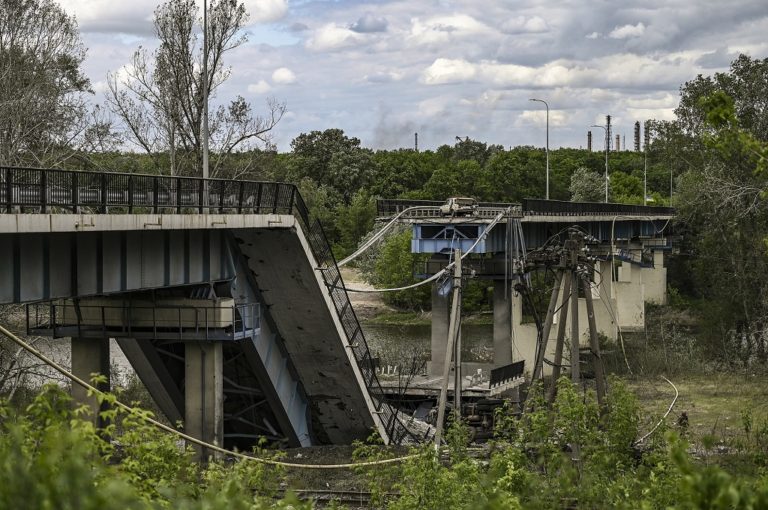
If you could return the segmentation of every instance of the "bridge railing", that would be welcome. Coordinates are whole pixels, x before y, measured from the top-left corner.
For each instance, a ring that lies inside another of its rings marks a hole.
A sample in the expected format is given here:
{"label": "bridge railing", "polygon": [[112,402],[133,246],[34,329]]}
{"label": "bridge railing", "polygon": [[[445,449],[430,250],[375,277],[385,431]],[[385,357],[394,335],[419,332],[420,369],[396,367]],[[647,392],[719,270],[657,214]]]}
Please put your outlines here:
{"label": "bridge railing", "polygon": [[320,273],[328,289],[336,312],[366,386],[376,408],[376,412],[383,422],[391,443],[398,444],[412,436],[400,420],[395,409],[391,406],[385,403],[385,394],[375,371],[375,361],[372,357],[359,322],[353,309],[343,283],[341,274],[322,226],[318,220],[311,221],[309,210],[295,187],[293,204],[296,217],[307,236],[312,251],[321,270]]}
{"label": "bridge railing", "polygon": [[52,169],[0,167],[0,211],[10,213],[16,211],[23,212],[166,213],[221,213],[228,212],[275,213],[290,214],[293,207],[294,185],[284,183],[153,175],[104,172],[98,173]]}
{"label": "bridge railing", "polygon": [[117,304],[84,304],[71,300],[58,300],[28,304],[26,308],[26,325],[28,334],[46,334],[54,338],[71,336],[74,330],[81,337],[83,333],[99,332],[105,337],[123,337],[134,338],[151,333],[150,338],[186,340],[234,341],[256,334],[260,327],[260,304],[249,303],[226,305],[188,305],[138,304],[128,301]]}
{"label": "bridge railing", "polygon": [[675,216],[675,209],[670,207],[663,207],[594,202],[575,202],[539,199],[524,199],[522,202],[523,212],[525,216],[532,215],[616,215],[641,216]]}

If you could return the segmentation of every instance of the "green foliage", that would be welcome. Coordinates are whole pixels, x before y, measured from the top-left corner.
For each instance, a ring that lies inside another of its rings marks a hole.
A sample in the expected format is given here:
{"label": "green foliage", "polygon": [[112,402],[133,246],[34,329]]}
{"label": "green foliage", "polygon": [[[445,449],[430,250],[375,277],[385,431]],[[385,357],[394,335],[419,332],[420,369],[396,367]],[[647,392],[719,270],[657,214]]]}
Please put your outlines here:
{"label": "green foliage", "polygon": [[604,200],[605,196],[605,181],[604,176],[592,171],[585,167],[579,167],[572,175],[569,190],[571,194],[571,200],[577,202],[599,202]]}
{"label": "green foliage", "polygon": [[[418,263],[423,263],[425,257],[411,253],[411,231],[407,231],[389,237],[380,248],[380,253],[376,261],[375,267],[374,284],[383,288],[397,288],[410,285],[417,282],[414,276],[414,270]],[[430,297],[430,285],[423,285],[414,289],[402,291],[383,293],[383,299],[389,304],[411,310],[428,309]]]}
{"label": "green foliage", "polygon": [[355,193],[363,187],[369,184],[375,173],[375,163],[371,150],[360,148],[360,140],[356,138],[348,138],[341,129],[328,129],[324,131],[313,131],[308,134],[301,134],[291,142],[293,156],[289,163],[289,174],[295,182],[307,177],[320,186],[328,186],[340,197],[343,203],[348,204]]}
{"label": "green foliage", "polygon": [[364,192],[360,191],[354,195],[349,205],[345,206],[340,206],[337,213],[338,217],[336,224],[339,232],[340,242],[340,248],[345,255],[354,252],[357,247],[359,241],[369,232],[373,229],[376,212],[376,207],[375,200]]}

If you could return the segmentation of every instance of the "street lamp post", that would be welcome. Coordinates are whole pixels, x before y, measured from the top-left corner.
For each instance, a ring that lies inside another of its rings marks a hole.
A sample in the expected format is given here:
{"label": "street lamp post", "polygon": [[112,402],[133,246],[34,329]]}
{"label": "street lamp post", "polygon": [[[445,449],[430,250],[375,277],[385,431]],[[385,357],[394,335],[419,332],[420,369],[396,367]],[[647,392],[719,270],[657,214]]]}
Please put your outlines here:
{"label": "street lamp post", "polygon": [[549,153],[548,149],[549,143],[549,106],[547,102],[541,99],[532,98],[528,101],[542,102],[546,108],[546,171],[546,199],[549,200]]}
{"label": "street lamp post", "polygon": [[[202,176],[204,180],[209,178],[209,142],[208,95],[208,86],[209,82],[208,73],[208,18],[207,14],[208,6],[208,0],[203,0],[203,58],[202,73],[203,101],[202,124],[201,128],[202,134]],[[207,186],[207,181],[203,183],[205,188],[204,197],[204,205],[208,205]]]}
{"label": "street lamp post", "polygon": [[596,125],[592,125],[591,127],[602,128],[605,132],[605,139],[604,137],[605,143],[605,203],[608,203],[608,197],[609,189],[608,182],[609,184],[608,163],[608,146],[609,148],[608,131],[605,126]]}

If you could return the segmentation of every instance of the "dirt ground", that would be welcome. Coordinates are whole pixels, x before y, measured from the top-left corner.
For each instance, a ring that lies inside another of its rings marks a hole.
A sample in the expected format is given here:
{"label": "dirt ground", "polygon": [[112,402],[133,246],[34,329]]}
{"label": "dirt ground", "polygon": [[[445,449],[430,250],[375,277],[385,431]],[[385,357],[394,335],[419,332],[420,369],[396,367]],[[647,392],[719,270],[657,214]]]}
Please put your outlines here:
{"label": "dirt ground", "polygon": [[[362,321],[369,320],[380,314],[385,313],[394,312],[395,310],[384,303],[379,293],[364,293],[348,291],[349,297],[358,318]],[[372,290],[374,287],[363,280],[358,270],[354,268],[345,267],[341,269],[341,274],[346,287],[359,289]]]}
{"label": "dirt ground", "polygon": [[[725,373],[706,375],[687,375],[683,377],[669,377],[679,391],[679,397],[667,421],[668,425],[675,427],[683,411],[688,415],[688,432],[690,440],[698,444],[703,436],[716,436],[718,443],[726,443],[745,435],[743,416],[747,412],[751,417],[754,430],[768,423],[768,377],[760,375]],[[643,420],[650,427],[665,413],[674,398],[675,392],[670,384],[659,377],[651,379],[634,379],[629,381],[630,386],[638,397],[641,407],[645,413]]]}

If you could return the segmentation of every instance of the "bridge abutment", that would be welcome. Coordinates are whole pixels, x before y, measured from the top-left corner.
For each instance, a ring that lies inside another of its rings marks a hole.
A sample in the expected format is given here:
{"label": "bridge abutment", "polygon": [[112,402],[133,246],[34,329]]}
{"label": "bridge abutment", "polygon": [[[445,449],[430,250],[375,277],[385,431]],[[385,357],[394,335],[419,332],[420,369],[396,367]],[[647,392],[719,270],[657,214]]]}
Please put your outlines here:
{"label": "bridge abutment", "polygon": [[[185,409],[185,433],[203,441],[222,447],[224,431],[223,426],[223,346],[221,342],[202,342],[186,342],[185,347],[185,383],[184,387]],[[215,453],[197,445],[193,445],[198,460],[205,460]]]}
{"label": "bridge abutment", "polygon": [[[71,366],[73,375],[91,384],[94,373],[105,378],[107,380],[94,384],[99,390],[107,392],[110,390],[109,338],[99,339],[71,337]],[[100,404],[97,395],[88,395],[88,390],[78,384],[73,383],[71,393],[76,405],[87,405],[91,411],[90,420],[97,428],[107,424],[100,415],[102,410],[106,410],[106,406]]]}

